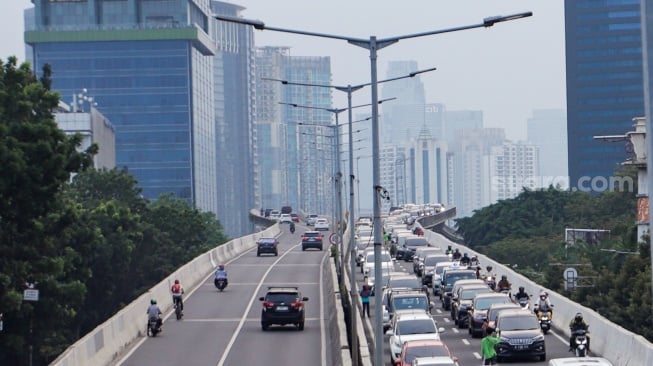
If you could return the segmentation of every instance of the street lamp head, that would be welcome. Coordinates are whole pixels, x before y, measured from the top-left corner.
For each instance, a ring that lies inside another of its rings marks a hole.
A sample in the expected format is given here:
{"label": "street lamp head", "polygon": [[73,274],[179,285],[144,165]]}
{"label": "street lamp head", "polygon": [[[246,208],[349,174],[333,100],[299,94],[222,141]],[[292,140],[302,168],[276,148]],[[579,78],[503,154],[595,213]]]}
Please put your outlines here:
{"label": "street lamp head", "polygon": [[488,17],[483,19],[483,25],[486,27],[490,27],[497,23],[502,22],[514,20],[518,19],[532,16],[534,14],[531,12],[522,12],[524,13],[519,13],[511,15],[505,16],[494,16]]}
{"label": "street lamp head", "polygon": [[222,15],[214,15],[215,18],[219,20],[230,22],[247,25],[250,25],[259,30],[263,30],[266,28],[264,22],[257,20],[246,19],[237,17],[234,17]]}
{"label": "street lamp head", "polygon": [[436,70],[435,66],[434,68],[424,69],[426,70],[420,70],[413,72],[409,73],[408,76],[409,77],[414,77],[419,74],[428,72]]}

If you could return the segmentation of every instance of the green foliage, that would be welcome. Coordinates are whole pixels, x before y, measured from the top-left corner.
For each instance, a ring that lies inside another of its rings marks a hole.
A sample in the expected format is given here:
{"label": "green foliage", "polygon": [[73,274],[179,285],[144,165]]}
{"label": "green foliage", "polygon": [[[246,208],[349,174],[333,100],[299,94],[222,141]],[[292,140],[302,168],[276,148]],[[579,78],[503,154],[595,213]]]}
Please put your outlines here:
{"label": "green foliage", "polygon": [[[98,152],[95,145],[82,152],[77,151],[81,143],[81,136],[66,136],[56,125],[52,112],[58,103],[58,94],[49,91],[51,70],[46,65],[41,79],[37,80],[26,63],[17,68],[16,58],[9,58],[6,64],[0,63],[0,162],[3,170],[0,180],[0,311],[4,316],[4,329],[0,336],[0,365],[26,364],[29,346],[33,346],[34,365],[43,365],[52,361],[71,344],[177,268],[203,252],[227,241],[219,222],[213,214],[200,212],[184,201],[166,195],[154,202],[143,199],[135,179],[125,171],[92,169],[92,155]],[[39,302],[22,301],[26,283],[32,283],[40,292]],[[70,184],[71,173],[77,173]]]}
{"label": "green foliage", "polygon": [[[550,187],[545,190],[522,192],[517,198],[501,201],[476,211],[473,216],[456,220],[458,232],[464,236],[467,245],[501,262],[512,265],[514,269],[535,281],[599,312],[612,321],[653,341],[653,330],[649,327],[653,322],[653,308],[651,304],[651,270],[649,237],[644,238],[646,243],[638,243],[635,217],[636,209],[635,186],[632,190],[607,192],[595,196],[580,192],[561,191]],[[573,245],[565,245],[564,232],[566,227],[610,230],[610,236],[595,244],[578,242]],[[562,277],[565,263],[575,263],[580,276],[590,277],[593,287],[584,287],[569,293],[564,289]],[[633,169],[617,173],[637,181]]]}

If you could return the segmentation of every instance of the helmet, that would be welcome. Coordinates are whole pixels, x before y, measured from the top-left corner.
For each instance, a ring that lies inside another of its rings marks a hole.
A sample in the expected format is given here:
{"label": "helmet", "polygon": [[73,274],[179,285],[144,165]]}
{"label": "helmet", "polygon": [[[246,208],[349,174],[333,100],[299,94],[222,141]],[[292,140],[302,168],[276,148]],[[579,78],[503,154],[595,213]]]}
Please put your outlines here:
{"label": "helmet", "polygon": [[507,276],[506,275],[502,275],[501,279],[503,280],[507,280]]}
{"label": "helmet", "polygon": [[488,272],[492,271],[493,267],[491,266],[487,266],[486,269]]}
{"label": "helmet", "polygon": [[177,284],[179,284],[180,283],[178,279],[175,279],[174,283]]}
{"label": "helmet", "polygon": [[466,253],[463,254],[464,257],[468,257],[468,254]]}
{"label": "helmet", "polygon": [[519,287],[519,292],[524,292],[525,288],[522,286]]}
{"label": "helmet", "polygon": [[153,298],[152,298],[150,302],[151,302],[152,306],[153,305],[157,304],[157,300]]}
{"label": "helmet", "polygon": [[576,322],[580,322],[583,321],[583,317],[581,313],[577,313],[575,316],[575,320]]}
{"label": "helmet", "polygon": [[224,264],[220,264],[218,267],[219,269],[224,270],[225,267]]}

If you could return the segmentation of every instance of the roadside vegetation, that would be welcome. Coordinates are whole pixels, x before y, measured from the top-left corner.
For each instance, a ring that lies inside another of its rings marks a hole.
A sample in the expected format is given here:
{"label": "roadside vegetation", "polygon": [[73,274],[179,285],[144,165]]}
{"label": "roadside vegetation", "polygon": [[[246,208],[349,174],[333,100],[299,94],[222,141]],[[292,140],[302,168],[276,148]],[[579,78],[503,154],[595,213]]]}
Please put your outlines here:
{"label": "roadside vegetation", "polygon": [[[651,266],[650,237],[638,242],[636,224],[636,187],[631,191],[615,191],[592,195],[581,192],[564,191],[553,187],[542,190],[524,190],[517,198],[501,201],[476,211],[472,216],[456,220],[458,233],[464,237],[466,245],[502,263],[510,265],[514,270],[575,301],[593,309],[620,326],[653,341],[653,309],[651,305]],[[577,240],[572,245],[565,242],[565,228],[610,230],[610,235],[597,241]],[[566,267],[575,267],[582,280],[578,283],[584,286],[572,291],[565,290],[563,272]],[[632,176],[637,183],[636,170],[624,170],[617,174]]]}
{"label": "roadside vegetation", "polygon": [[[35,76],[26,62],[18,67],[16,58],[10,57],[5,63],[0,60],[0,195],[0,312],[2,316],[2,329],[0,333],[0,365],[27,364],[31,345],[34,365],[47,365],[70,345],[176,269],[198,255],[228,240],[214,214],[201,212],[191,207],[186,201],[163,195],[154,201],[143,199],[135,178],[123,170],[96,170],[92,168],[92,157],[103,147],[94,145],[83,151],[78,151],[82,141],[80,136],[67,136],[56,125],[53,113],[59,101],[59,95],[51,91],[51,70],[46,66],[40,79]],[[39,291],[39,301],[23,301],[23,290],[32,286]]]}

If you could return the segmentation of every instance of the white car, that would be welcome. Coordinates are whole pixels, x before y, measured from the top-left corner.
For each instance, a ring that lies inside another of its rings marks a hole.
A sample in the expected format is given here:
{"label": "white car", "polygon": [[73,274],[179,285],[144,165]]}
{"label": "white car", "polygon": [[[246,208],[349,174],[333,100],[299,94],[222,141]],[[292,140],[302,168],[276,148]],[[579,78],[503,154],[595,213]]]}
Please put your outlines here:
{"label": "white car", "polygon": [[437,328],[436,324],[431,315],[424,312],[416,312],[397,313],[393,320],[391,329],[385,333],[390,336],[389,342],[392,361],[393,365],[400,356],[404,342],[415,340],[440,340],[440,332],[444,332],[444,328]]}
{"label": "white car", "polygon": [[281,214],[279,218],[279,223],[288,223],[288,224],[292,223],[292,218],[290,214]]}
{"label": "white car", "polygon": [[[361,266],[361,272],[365,275],[367,275],[374,271],[375,262],[374,253],[373,251],[366,253]],[[382,272],[391,272],[394,268],[394,264],[393,259],[388,251],[382,251],[380,260]]]}
{"label": "white car", "polygon": [[329,223],[327,219],[323,218],[318,218],[315,222],[314,226],[314,230],[321,231],[319,230],[324,230],[328,231],[329,229]]}

